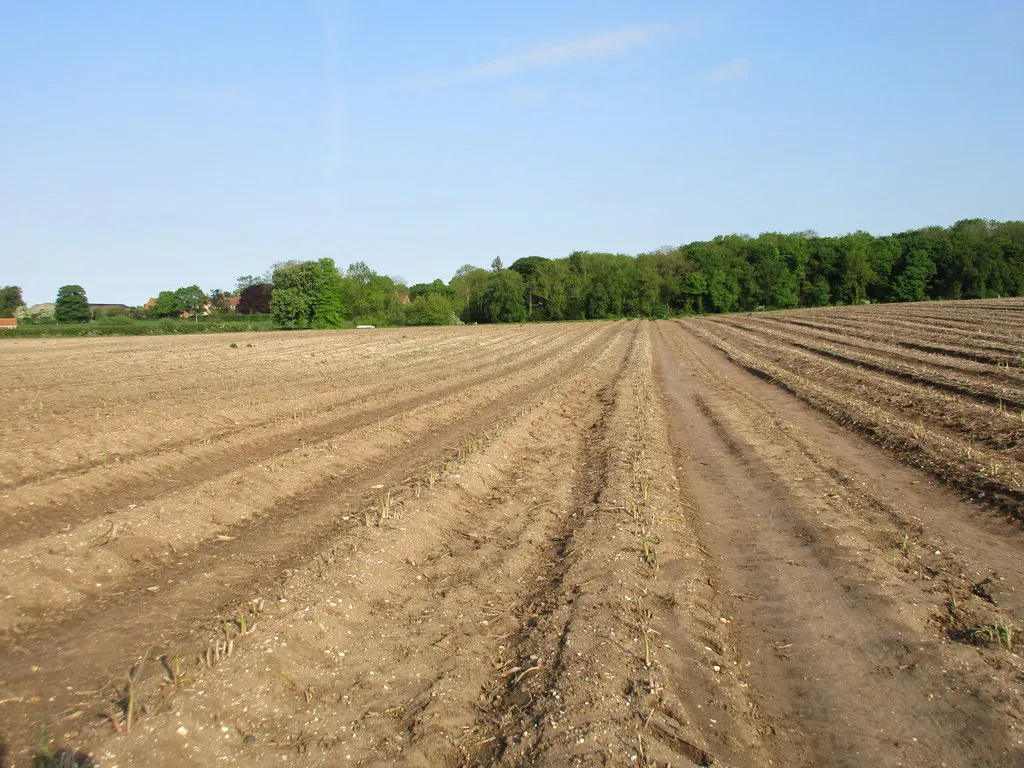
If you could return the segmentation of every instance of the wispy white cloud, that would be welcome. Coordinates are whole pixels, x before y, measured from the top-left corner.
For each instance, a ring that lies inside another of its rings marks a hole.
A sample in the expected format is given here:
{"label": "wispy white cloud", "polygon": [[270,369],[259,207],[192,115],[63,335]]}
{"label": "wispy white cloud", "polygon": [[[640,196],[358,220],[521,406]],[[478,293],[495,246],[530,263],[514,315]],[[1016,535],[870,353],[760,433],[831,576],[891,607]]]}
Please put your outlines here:
{"label": "wispy white cloud", "polygon": [[525,71],[558,67],[580,60],[602,60],[626,53],[632,49],[648,45],[669,29],[665,24],[622,27],[596,36],[542,46],[509,56],[490,60],[477,65],[464,72],[461,79],[472,79],[506,77]]}
{"label": "wispy white cloud", "polygon": [[406,80],[403,86],[416,89],[445,87],[473,81],[501,79],[509,79],[522,72],[549,70],[586,60],[599,61],[625,54],[632,50],[653,45],[661,39],[681,35],[690,36],[696,33],[696,24],[649,24],[645,25],[628,25],[593,36],[559,43],[542,45],[519,53],[482,62],[459,72],[437,73],[420,73]]}
{"label": "wispy white cloud", "polygon": [[705,82],[719,83],[744,77],[748,73],[750,66],[749,59],[742,58],[735,58],[726,64],[711,70],[704,78]]}

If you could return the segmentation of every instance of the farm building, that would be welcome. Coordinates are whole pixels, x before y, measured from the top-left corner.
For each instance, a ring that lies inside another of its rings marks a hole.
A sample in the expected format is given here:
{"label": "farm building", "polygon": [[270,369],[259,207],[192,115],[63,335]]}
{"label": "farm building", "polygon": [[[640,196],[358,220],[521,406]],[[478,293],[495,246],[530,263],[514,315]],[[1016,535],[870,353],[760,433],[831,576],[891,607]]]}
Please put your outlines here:
{"label": "farm building", "polygon": [[125,304],[90,304],[89,307],[93,312],[97,311],[108,312],[113,309],[128,311],[132,308]]}
{"label": "farm building", "polygon": [[0,330],[13,329],[17,327],[17,319],[12,317],[8,318],[0,318]]}

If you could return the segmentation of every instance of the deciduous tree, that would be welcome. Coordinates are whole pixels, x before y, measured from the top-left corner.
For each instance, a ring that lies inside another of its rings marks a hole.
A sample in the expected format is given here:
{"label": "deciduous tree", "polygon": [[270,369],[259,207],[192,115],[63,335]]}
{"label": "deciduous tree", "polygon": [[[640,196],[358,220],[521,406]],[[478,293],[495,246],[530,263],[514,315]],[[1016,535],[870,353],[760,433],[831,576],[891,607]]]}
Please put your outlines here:
{"label": "deciduous tree", "polygon": [[929,282],[934,278],[937,272],[936,266],[926,251],[918,250],[906,256],[903,262],[900,273],[893,282],[892,292],[897,301],[922,301],[927,299]]}
{"label": "deciduous tree", "polygon": [[196,322],[203,311],[209,298],[198,285],[192,285],[177,289],[174,293],[176,300],[181,312],[186,313],[191,317],[195,316]]}
{"label": "deciduous tree", "polygon": [[64,285],[58,291],[55,306],[55,319],[60,323],[88,322],[91,317],[91,312],[84,288],[78,285]]}
{"label": "deciduous tree", "polygon": [[273,277],[274,288],[271,303],[272,318],[276,325],[286,328],[338,328],[343,324],[342,279],[332,259],[326,258],[318,261],[290,263],[275,269]]}
{"label": "deciduous tree", "polygon": [[524,299],[524,283],[522,277],[518,272],[503,269],[490,274],[486,286],[479,298],[479,304],[475,315],[477,319],[490,323],[507,322],[525,322],[527,318]]}
{"label": "deciduous tree", "polygon": [[157,318],[168,317],[176,317],[180,315],[183,310],[174,291],[161,291],[158,295],[152,308],[152,315]]}
{"label": "deciduous tree", "polygon": [[18,308],[24,306],[21,287],[17,286],[6,286],[0,290],[0,317],[13,317]]}
{"label": "deciduous tree", "polygon": [[236,283],[236,293],[241,294],[245,289],[265,282],[261,276],[243,275],[237,278]]}
{"label": "deciduous tree", "polygon": [[210,308],[215,312],[232,314],[232,307],[230,301],[233,297],[232,294],[226,292],[219,289],[212,289],[209,293]]}
{"label": "deciduous tree", "polygon": [[404,312],[406,323],[410,325],[451,325],[457,318],[450,301],[445,294],[438,292],[433,292],[418,296],[409,304],[405,306]]}
{"label": "deciduous tree", "polygon": [[259,314],[266,314],[271,312],[271,303],[274,286],[266,282],[249,286],[241,291],[236,312],[244,315]]}

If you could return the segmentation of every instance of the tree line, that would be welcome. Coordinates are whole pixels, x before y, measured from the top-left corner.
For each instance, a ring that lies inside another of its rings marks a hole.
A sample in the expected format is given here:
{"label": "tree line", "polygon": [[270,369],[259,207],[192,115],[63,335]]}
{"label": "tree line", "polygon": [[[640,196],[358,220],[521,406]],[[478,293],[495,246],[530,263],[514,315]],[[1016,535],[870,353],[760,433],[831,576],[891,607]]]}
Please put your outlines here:
{"label": "tree line", "polygon": [[[558,260],[532,256],[517,259],[507,269],[498,257],[487,268],[463,265],[450,280],[406,286],[401,279],[379,275],[360,261],[341,271],[331,259],[280,262],[262,276],[242,275],[233,293],[217,290],[206,294],[197,285],[160,293],[148,313],[157,317],[193,316],[205,311],[229,311],[228,299],[237,296],[239,314],[268,314],[277,328],[337,328],[356,323],[379,325],[426,325],[651,317],[864,303],[1024,296],[1024,222],[967,219],[948,227],[928,227],[880,237],[863,232],[824,238],[811,231],[790,234],[728,235],[636,255],[578,251]],[[72,302],[79,319],[85,318],[81,286],[63,286],[56,306]],[[12,286],[0,290],[0,317],[10,312],[8,304],[20,302],[20,289]]]}
{"label": "tree line", "polygon": [[464,321],[509,322],[667,316],[866,303],[1024,296],[1024,222],[971,219],[959,221],[951,227],[931,227],[885,236],[861,232],[835,237],[821,237],[810,231],[792,234],[764,233],[759,236],[729,235],[632,256],[608,253],[576,252],[563,259],[521,258],[505,269],[498,259],[489,271],[469,266],[461,268],[450,282],[413,285],[408,292],[415,302],[441,296]]}

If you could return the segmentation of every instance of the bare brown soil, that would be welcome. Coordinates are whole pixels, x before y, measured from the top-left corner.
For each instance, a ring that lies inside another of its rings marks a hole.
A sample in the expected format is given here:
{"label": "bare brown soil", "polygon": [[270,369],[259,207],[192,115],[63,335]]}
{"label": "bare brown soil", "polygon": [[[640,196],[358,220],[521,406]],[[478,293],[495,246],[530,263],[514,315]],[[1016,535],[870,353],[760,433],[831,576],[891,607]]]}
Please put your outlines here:
{"label": "bare brown soil", "polygon": [[[46,751],[77,751],[80,765],[467,765],[1002,766],[1022,763],[1024,669],[1014,633],[1024,622],[1024,539],[1012,505],[1019,504],[1019,429],[991,395],[1023,391],[1019,367],[1001,365],[1010,337],[983,353],[979,334],[944,330],[941,344],[974,357],[930,353],[871,329],[872,307],[677,321],[276,334],[234,337],[4,341],[0,352],[0,766],[30,766],[46,726]],[[997,302],[898,308],[906,326],[998,313],[1000,330],[1018,321]]]}

